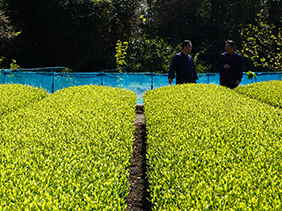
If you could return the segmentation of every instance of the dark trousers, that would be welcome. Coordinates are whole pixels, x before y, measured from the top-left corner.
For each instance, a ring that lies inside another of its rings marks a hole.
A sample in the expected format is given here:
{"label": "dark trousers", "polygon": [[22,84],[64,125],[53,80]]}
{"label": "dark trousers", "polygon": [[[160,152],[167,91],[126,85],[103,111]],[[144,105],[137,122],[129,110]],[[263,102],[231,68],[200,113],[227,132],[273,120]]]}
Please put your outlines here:
{"label": "dark trousers", "polygon": [[236,80],[237,79],[231,78],[220,76],[220,85],[225,86],[232,89],[236,88],[238,85],[235,84]]}
{"label": "dark trousers", "polygon": [[194,83],[198,83],[196,81],[184,82],[178,82],[177,80],[176,84],[181,84]]}

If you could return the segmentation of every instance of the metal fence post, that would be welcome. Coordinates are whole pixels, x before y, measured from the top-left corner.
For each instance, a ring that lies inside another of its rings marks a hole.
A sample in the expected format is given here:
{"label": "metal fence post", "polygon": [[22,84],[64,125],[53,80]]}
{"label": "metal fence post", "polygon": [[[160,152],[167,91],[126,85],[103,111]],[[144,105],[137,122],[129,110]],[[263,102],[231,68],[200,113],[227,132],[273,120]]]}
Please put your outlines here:
{"label": "metal fence post", "polygon": [[153,78],[154,74],[155,73],[151,72],[151,90],[153,90],[153,81],[154,83]]}
{"label": "metal fence post", "polygon": [[3,71],[3,84],[6,84],[6,73],[7,72]]}
{"label": "metal fence post", "polygon": [[55,74],[53,71],[52,78],[52,86],[51,90],[52,88],[51,93],[54,93],[54,88],[55,76],[54,78]]}
{"label": "metal fence post", "polygon": [[100,73],[101,77],[101,84],[103,87],[103,78],[105,74],[106,73],[102,72]]}

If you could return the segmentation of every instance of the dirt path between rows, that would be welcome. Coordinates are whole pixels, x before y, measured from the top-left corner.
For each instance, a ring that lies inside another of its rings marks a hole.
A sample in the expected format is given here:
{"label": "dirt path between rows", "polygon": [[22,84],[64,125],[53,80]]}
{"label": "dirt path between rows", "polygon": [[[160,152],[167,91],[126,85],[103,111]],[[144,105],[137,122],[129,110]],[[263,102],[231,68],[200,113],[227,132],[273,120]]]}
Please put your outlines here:
{"label": "dirt path between rows", "polygon": [[146,130],[144,110],[144,106],[136,105],[136,118],[134,124],[135,128],[136,128],[134,133],[133,152],[132,162],[131,163],[129,172],[130,174],[128,179],[130,184],[128,197],[126,197],[127,209],[129,211],[151,211],[151,205],[148,199],[150,196],[148,191],[149,187],[149,183],[148,183],[146,171],[147,171],[146,160]]}

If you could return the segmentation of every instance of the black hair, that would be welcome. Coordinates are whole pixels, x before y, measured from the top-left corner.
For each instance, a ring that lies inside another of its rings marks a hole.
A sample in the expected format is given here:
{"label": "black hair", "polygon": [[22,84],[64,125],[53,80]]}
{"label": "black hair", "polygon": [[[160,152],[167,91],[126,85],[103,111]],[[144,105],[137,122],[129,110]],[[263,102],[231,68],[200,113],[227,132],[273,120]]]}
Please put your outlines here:
{"label": "black hair", "polygon": [[187,46],[192,43],[191,42],[190,40],[184,40],[182,44],[182,48],[183,50],[184,46]]}
{"label": "black hair", "polygon": [[224,43],[227,44],[228,44],[233,48],[234,47],[235,49],[235,42],[232,40],[228,40]]}

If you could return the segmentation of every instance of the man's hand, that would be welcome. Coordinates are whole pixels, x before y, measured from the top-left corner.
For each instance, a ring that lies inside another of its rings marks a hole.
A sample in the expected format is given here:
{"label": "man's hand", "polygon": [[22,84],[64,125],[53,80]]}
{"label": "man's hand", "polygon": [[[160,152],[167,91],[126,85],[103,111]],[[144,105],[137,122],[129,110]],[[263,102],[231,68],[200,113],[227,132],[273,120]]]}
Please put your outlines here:
{"label": "man's hand", "polygon": [[228,70],[230,67],[231,69],[230,65],[226,64],[223,66],[223,68]]}
{"label": "man's hand", "polygon": [[169,78],[169,82],[168,80],[169,84],[171,84],[173,80],[172,78]]}
{"label": "man's hand", "polygon": [[239,85],[240,83],[239,79],[238,81],[237,79],[235,82],[235,85]]}

